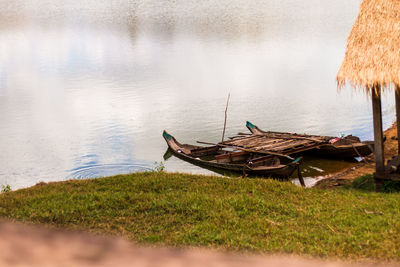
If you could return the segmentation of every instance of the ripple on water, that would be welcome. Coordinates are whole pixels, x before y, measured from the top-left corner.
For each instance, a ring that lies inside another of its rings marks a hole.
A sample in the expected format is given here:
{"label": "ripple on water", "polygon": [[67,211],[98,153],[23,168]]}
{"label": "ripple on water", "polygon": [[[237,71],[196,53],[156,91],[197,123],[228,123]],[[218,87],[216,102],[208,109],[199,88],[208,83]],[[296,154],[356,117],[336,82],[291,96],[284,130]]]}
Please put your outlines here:
{"label": "ripple on water", "polygon": [[82,166],[69,170],[69,174],[65,179],[76,179],[91,178],[95,178],[115,175],[120,174],[124,174],[145,171],[149,171],[153,170],[153,166],[145,163],[116,163],[114,164],[90,164]]}

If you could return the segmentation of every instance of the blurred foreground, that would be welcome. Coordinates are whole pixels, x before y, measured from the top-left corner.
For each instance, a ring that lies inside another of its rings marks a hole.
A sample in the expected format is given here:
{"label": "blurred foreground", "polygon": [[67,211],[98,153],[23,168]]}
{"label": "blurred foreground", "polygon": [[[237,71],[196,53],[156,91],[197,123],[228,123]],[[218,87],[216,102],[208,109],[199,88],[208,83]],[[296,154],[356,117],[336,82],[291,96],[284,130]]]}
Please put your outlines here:
{"label": "blurred foreground", "polygon": [[[77,231],[64,231],[20,224],[0,221],[0,266],[107,266],[161,266],[165,267],[180,266],[270,266],[287,267],[291,266],[302,267],[327,266],[331,267],[350,266],[378,266],[375,264],[355,264],[302,259],[298,257],[282,256],[266,256],[244,255],[194,249],[178,249],[139,247],[120,238],[105,237]],[[390,266],[400,266],[395,263]]]}

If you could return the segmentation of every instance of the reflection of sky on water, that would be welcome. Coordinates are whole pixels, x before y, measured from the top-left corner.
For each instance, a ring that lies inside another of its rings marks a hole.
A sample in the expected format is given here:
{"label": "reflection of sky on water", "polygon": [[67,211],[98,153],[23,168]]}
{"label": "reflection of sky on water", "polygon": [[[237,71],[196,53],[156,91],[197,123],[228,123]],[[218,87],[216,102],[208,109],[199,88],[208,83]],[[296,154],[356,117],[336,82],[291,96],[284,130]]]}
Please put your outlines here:
{"label": "reflection of sky on water", "polygon": [[[371,103],[365,96],[353,93],[345,88],[339,95],[336,90],[335,76],[344,55],[345,41],[358,10],[359,1],[310,1],[302,2],[291,0],[275,1],[182,1],[58,1],[42,0],[34,2],[17,1],[0,1],[0,139],[1,156],[0,183],[8,183],[14,188],[31,185],[39,181],[61,180],[70,177],[92,177],[152,168],[154,161],[161,161],[166,148],[161,132],[166,128],[180,140],[193,143],[197,140],[218,141],[222,132],[226,95],[231,92],[227,136],[245,130],[244,124],[247,119],[265,129],[332,135],[352,133],[367,139],[372,138]],[[167,171],[209,172],[171,157],[166,163]],[[392,98],[388,96],[384,103],[385,125],[389,125],[394,113]]]}

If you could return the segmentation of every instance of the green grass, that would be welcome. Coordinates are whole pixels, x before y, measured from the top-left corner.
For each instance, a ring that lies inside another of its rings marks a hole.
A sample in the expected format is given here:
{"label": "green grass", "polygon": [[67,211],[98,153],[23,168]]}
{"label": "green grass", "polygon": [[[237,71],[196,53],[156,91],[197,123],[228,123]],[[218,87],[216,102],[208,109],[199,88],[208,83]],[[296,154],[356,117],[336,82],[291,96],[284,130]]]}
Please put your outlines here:
{"label": "green grass", "polygon": [[[369,192],[375,191],[375,187],[373,175],[371,174],[367,174],[356,178],[350,186],[352,188],[364,191],[371,191]],[[382,186],[381,191],[385,193],[399,193],[400,191],[400,181],[391,181],[389,180],[384,182]]]}
{"label": "green grass", "polygon": [[400,260],[400,193],[377,193],[351,188],[341,188],[333,190],[304,189],[287,182],[259,179],[242,179],[157,172],[155,173],[142,173],[90,180],[70,181],[39,185],[31,188],[0,194],[0,217],[61,227],[87,229],[95,232],[119,234],[140,243],[176,246],[203,246],[231,250],[246,250],[270,253],[290,253],[322,257],[333,257],[359,259]]}

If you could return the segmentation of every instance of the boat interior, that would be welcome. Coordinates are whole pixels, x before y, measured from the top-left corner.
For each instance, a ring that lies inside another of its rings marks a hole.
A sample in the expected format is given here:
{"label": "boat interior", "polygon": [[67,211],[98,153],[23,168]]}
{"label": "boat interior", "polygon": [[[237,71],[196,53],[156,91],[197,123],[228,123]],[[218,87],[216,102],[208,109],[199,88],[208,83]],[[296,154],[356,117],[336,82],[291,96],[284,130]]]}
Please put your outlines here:
{"label": "boat interior", "polygon": [[211,162],[226,164],[240,164],[247,163],[249,167],[255,168],[263,166],[276,167],[282,166],[279,157],[271,155],[262,155],[240,150],[229,150],[223,149],[217,146],[207,147],[194,147],[190,145],[180,145],[190,150],[191,153],[187,155],[199,159]]}

